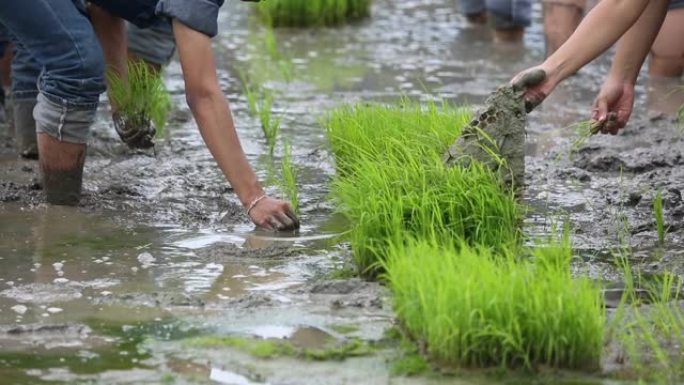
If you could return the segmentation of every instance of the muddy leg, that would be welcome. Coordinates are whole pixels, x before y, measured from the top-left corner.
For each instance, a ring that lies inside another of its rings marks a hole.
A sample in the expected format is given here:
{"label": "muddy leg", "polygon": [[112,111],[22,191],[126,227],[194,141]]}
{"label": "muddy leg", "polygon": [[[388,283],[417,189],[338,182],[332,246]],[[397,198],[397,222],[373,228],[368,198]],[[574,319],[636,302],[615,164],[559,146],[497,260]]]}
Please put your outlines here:
{"label": "muddy leg", "polygon": [[14,100],[12,108],[13,108],[14,132],[16,150],[21,157],[29,159],[38,159],[38,148],[36,136],[36,123],[33,115],[33,111],[36,104],[36,100]]}
{"label": "muddy leg", "polygon": [[40,166],[43,178],[44,188],[46,192],[47,202],[56,205],[77,205],[79,201],[81,189],[83,169],[86,151],[86,144],[81,144],[64,142],[44,133],[37,134],[38,142],[38,146],[40,153]]}

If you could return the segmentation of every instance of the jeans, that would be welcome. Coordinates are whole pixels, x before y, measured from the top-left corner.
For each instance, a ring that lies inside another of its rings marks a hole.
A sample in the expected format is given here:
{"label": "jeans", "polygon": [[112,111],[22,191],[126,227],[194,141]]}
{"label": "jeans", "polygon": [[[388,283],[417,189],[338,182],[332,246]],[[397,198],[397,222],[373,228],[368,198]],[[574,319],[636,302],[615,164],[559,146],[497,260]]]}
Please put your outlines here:
{"label": "jeans", "polygon": [[2,56],[10,43],[9,36],[6,29],[0,23],[0,56]]}
{"label": "jeans", "polygon": [[94,120],[100,93],[105,92],[105,66],[102,51],[93,29],[86,15],[83,3],[79,0],[0,0],[0,20],[16,43],[15,56],[12,67],[12,97],[17,102],[38,100],[34,113],[37,132],[43,132],[61,140],[74,143],[85,143],[90,125]]}
{"label": "jeans", "polygon": [[487,11],[494,16],[493,24],[495,28],[501,28],[503,29],[517,27],[526,27],[530,25],[531,21],[532,5],[530,0],[460,0],[461,8],[462,12],[468,15],[481,13]]}

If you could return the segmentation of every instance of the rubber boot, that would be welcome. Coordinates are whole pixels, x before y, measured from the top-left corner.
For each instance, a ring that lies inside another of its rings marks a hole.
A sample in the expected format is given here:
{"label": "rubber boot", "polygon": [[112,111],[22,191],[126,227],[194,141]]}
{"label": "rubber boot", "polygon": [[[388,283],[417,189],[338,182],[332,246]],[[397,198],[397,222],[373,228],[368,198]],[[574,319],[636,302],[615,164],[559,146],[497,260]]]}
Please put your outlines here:
{"label": "rubber boot", "polygon": [[44,133],[37,134],[37,140],[40,153],[40,166],[43,179],[43,185],[48,203],[58,205],[68,205],[73,206],[77,205],[80,199],[82,182],[83,169],[87,145],[63,142]]}
{"label": "rubber boot", "polygon": [[25,100],[18,101],[14,99],[13,104],[13,115],[16,150],[21,157],[28,159],[38,159],[38,148],[36,136],[36,123],[33,114],[33,110],[36,104],[36,100],[25,101]]}

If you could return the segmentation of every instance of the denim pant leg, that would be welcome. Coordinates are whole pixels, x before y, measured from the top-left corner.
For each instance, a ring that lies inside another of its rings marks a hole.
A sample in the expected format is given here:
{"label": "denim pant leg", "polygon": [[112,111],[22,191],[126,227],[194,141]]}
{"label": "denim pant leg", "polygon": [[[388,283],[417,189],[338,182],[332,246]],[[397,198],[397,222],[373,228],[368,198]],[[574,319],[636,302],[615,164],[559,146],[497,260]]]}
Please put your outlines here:
{"label": "denim pant leg", "polygon": [[20,102],[27,102],[36,100],[38,93],[38,80],[42,71],[42,67],[31,55],[27,48],[20,42],[13,38],[15,43],[14,50],[14,56],[12,60],[11,73],[12,82],[11,93],[13,100]]}
{"label": "denim pant leg", "polygon": [[473,15],[481,13],[486,11],[485,0],[460,0],[460,4],[461,12],[466,15]]}
{"label": "denim pant leg", "polygon": [[487,9],[494,17],[493,23],[494,27],[502,29],[520,27],[528,27],[531,23],[532,5],[531,0],[486,0],[486,5]]}
{"label": "denim pant leg", "polygon": [[26,51],[41,67],[42,71],[38,80],[38,103],[34,111],[34,115],[38,132],[43,132],[64,141],[75,143],[86,143],[89,126],[94,119],[99,96],[105,89],[103,55],[92,27],[83,10],[78,8],[83,4],[78,0],[0,0],[0,20]]}

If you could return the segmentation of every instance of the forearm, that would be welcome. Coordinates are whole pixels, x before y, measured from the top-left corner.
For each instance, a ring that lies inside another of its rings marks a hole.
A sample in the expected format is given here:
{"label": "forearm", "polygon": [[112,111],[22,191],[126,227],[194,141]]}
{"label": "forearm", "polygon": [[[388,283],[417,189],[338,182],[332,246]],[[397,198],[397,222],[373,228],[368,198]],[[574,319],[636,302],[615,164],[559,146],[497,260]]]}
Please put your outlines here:
{"label": "forearm", "polygon": [[228,104],[219,87],[210,39],[205,35],[186,26],[174,18],[173,27],[185,82],[186,98],[204,140],[217,163],[244,205],[247,206],[263,193],[256,175],[249,164],[239,141]]}
{"label": "forearm", "polygon": [[653,43],[657,36],[668,10],[669,0],[651,0],[646,9],[638,20],[619,41],[616,54],[612,64],[609,76],[617,80],[624,81],[635,84],[640,70],[646,57],[648,54]]}
{"label": "forearm", "polygon": [[562,45],[559,49],[544,62],[543,66],[549,75],[559,81],[575,73],[581,68],[605,51],[621,37],[639,18],[650,2],[658,2],[667,0],[602,0],[589,13],[566,43]]}
{"label": "forearm", "polygon": [[237,135],[227,101],[217,86],[213,93],[192,95],[192,90],[189,91],[187,97],[191,110],[200,129],[201,134],[208,148],[225,176],[235,191],[244,206],[246,206],[263,193],[262,189],[255,174],[247,160]]}
{"label": "forearm", "polygon": [[103,52],[108,71],[114,71],[123,77],[127,77],[127,35],[125,22],[120,18],[93,4],[90,4],[89,9],[92,24],[102,47]]}

